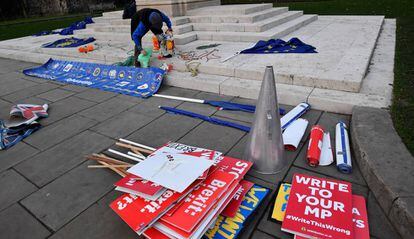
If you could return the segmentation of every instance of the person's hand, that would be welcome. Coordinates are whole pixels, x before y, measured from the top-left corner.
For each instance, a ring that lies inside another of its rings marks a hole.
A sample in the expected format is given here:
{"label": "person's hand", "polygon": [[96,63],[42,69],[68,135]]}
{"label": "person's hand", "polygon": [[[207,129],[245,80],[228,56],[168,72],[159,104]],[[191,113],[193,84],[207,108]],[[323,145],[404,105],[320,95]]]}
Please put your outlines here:
{"label": "person's hand", "polygon": [[171,34],[173,34],[173,30],[171,29],[167,29],[169,30],[166,30],[165,34],[173,35]]}
{"label": "person's hand", "polygon": [[148,55],[146,54],[148,53],[144,50],[141,50],[141,54],[144,56]]}

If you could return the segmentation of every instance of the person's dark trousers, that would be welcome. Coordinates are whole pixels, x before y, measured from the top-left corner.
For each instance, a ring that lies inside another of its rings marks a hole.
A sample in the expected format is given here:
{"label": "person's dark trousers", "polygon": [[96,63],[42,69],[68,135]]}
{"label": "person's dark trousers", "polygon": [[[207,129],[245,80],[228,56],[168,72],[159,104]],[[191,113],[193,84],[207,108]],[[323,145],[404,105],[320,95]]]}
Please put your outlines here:
{"label": "person's dark trousers", "polygon": [[134,66],[136,67],[140,67],[140,62],[138,61],[138,57],[141,51],[141,49],[139,49],[135,44],[134,53]]}

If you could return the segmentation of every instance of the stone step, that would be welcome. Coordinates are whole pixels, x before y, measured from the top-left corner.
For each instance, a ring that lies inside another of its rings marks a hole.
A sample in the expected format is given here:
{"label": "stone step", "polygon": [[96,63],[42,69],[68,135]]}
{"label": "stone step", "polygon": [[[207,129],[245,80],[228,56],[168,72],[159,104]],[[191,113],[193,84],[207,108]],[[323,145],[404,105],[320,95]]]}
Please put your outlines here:
{"label": "stone step", "polygon": [[290,21],[303,15],[303,11],[290,11],[283,13],[267,19],[253,23],[193,23],[193,31],[209,31],[226,32],[224,31],[233,32],[262,32],[270,29],[286,22]]}
{"label": "stone step", "polygon": [[[78,37],[84,38],[93,36],[95,39],[103,41],[110,41],[120,43],[125,43],[132,42],[131,36],[130,33],[120,32],[119,32],[115,34],[112,32],[97,32],[90,29],[86,29],[84,30],[80,30],[75,32],[75,36]],[[184,45],[193,41],[197,40],[197,35],[193,32],[189,32],[182,34],[178,35],[178,34],[174,35],[174,40],[176,45]],[[147,34],[143,37],[142,41],[145,42],[152,42],[152,34]]]}
{"label": "stone step", "polygon": [[225,41],[248,42],[256,42],[260,40],[266,40],[274,38],[279,38],[287,34],[296,30],[305,25],[317,20],[317,15],[303,15],[297,18],[262,32],[226,32],[204,31],[194,31],[197,35],[197,39],[202,40]]}
{"label": "stone step", "polygon": [[[113,32],[130,33],[131,29],[132,28],[128,25],[118,25],[98,24],[89,24],[88,26],[87,24],[87,29],[92,29],[96,32]],[[185,24],[183,25],[173,25],[174,35],[178,35],[193,31],[193,26],[190,24]],[[164,26],[164,31],[168,29]]]}
{"label": "stone step", "polygon": [[267,9],[272,8],[272,4],[268,3],[270,4],[245,4],[225,5],[213,6],[194,9],[194,10],[187,11],[186,15],[189,16],[202,16],[209,15],[207,16],[216,15],[244,15],[251,14],[256,12],[263,11]]}
{"label": "stone step", "polygon": [[[182,25],[190,22],[190,21],[189,17],[183,16],[181,17],[176,17],[170,18],[171,21],[174,27],[175,26]],[[130,19],[123,19],[115,18],[117,19],[111,18],[107,18],[109,19],[108,22],[106,22],[104,23],[108,23],[111,25],[126,25],[130,26]]]}
{"label": "stone step", "polygon": [[215,16],[217,15],[203,16],[189,16],[191,22],[194,23],[252,23],[266,19],[288,11],[288,7],[280,7],[278,8],[271,8],[266,10],[245,15],[221,15]]}
{"label": "stone step", "polygon": [[103,13],[103,17],[118,17],[122,19],[123,12],[122,10],[120,11],[115,11],[105,12]]}
{"label": "stone step", "polygon": [[104,24],[110,24],[111,22],[116,20],[120,20],[120,18],[116,17],[96,17],[92,19],[95,23]]}

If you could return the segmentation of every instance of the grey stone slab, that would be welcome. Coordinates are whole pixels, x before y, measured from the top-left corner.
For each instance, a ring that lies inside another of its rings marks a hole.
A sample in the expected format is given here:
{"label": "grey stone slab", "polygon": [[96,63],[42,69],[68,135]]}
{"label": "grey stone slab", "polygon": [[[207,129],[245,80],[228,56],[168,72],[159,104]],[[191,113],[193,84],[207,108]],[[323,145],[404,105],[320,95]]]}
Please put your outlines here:
{"label": "grey stone slab", "polygon": [[252,238],[263,239],[274,239],[277,237],[274,237],[263,232],[258,230],[257,230],[253,233]]}
{"label": "grey stone slab", "polygon": [[96,105],[79,113],[81,115],[97,121],[102,122],[126,110],[135,105],[135,104],[132,103],[127,101],[123,101],[119,99],[115,98],[113,98],[101,103]]}
{"label": "grey stone slab", "polygon": [[113,188],[113,183],[120,179],[116,174],[109,170],[91,170],[86,167],[93,162],[85,162],[66,174],[24,199],[21,203],[26,208],[41,221],[50,228],[56,231],[78,215],[102,197]]}
{"label": "grey stone slab", "polygon": [[130,111],[132,111],[139,114],[143,114],[148,116],[151,117],[158,117],[166,113],[165,112],[165,111],[159,108],[159,106],[174,107],[178,106],[183,102],[181,101],[167,99],[155,97],[151,97],[151,98],[146,99],[141,103],[131,108]]}
{"label": "grey stone slab", "polygon": [[110,209],[109,204],[123,193],[113,191],[108,193],[108,194],[70,222],[53,235],[50,239],[77,239],[82,238],[95,239],[99,239],[103,238],[107,239],[130,238],[137,238],[137,234],[125,223],[121,220],[117,214]]}
{"label": "grey stone slab", "polygon": [[369,223],[370,235],[382,239],[394,238],[396,239],[401,238],[392,225],[389,221],[386,215],[383,211],[373,193],[370,192],[367,202],[368,219]]}
{"label": "grey stone slab", "polygon": [[176,96],[191,98],[192,98],[200,92],[200,91],[188,89],[180,88],[176,87],[162,86],[158,92],[156,93],[160,94]]}
{"label": "grey stone slab", "polygon": [[256,184],[267,188],[271,190],[269,192],[267,195],[263,200],[261,204],[257,207],[256,211],[253,214],[248,220],[245,224],[245,225],[239,237],[241,239],[245,239],[252,238],[251,236],[256,229],[260,222],[260,221],[265,214],[267,208],[275,192],[275,185],[259,179],[247,175],[246,174],[245,179]]}
{"label": "grey stone slab", "polygon": [[89,131],[85,131],[82,133],[64,141],[57,145],[14,167],[22,174],[32,182],[38,186],[41,187],[85,161],[85,156],[92,153],[98,152],[108,147],[113,144],[113,140],[99,134]]}
{"label": "grey stone slab", "polygon": [[62,89],[71,91],[76,92],[82,92],[87,90],[91,88],[85,87],[74,85],[65,85],[60,87]]}
{"label": "grey stone slab", "polygon": [[[288,170],[293,163],[295,159],[300,151],[300,149],[305,146],[301,142],[296,151],[285,151],[285,160],[287,161],[286,166],[282,171],[276,174],[262,174],[255,171],[251,170],[247,173],[250,175],[261,179],[270,183],[273,183],[278,184],[285,176]],[[246,135],[229,151],[228,155],[237,158],[243,158],[245,148],[247,143],[247,139],[248,135]]]}
{"label": "grey stone slab", "polygon": [[8,74],[3,75],[0,77],[7,80],[4,80],[0,81],[0,96],[2,96],[10,94],[17,91],[37,85],[37,83],[20,78],[15,78],[12,76],[8,76],[12,73],[8,73]]}
{"label": "grey stone slab", "polygon": [[352,145],[355,151],[355,158],[368,185],[376,196],[383,209],[388,212],[391,208],[393,203],[397,198],[414,196],[414,180],[406,180],[414,178],[414,159],[393,127],[393,123],[390,114],[385,110],[366,107],[354,107],[351,128]]}
{"label": "grey stone slab", "polygon": [[257,228],[262,231],[267,232],[265,233],[275,236],[276,238],[280,238],[287,239],[289,238],[294,239],[293,235],[282,231],[281,228],[281,223],[271,220],[271,216],[273,209],[273,207],[275,195],[274,194],[266,211]]}
{"label": "grey stone slab", "polygon": [[7,59],[5,59],[0,62],[0,74],[12,72],[18,72],[24,69],[30,68],[38,65],[34,63],[25,62],[21,61],[16,61]]}
{"label": "grey stone slab", "polygon": [[37,97],[48,100],[52,102],[55,102],[63,99],[75,94],[74,92],[66,90],[60,89],[55,89],[50,91],[37,95]]}
{"label": "grey stone slab", "polygon": [[83,91],[80,93],[76,94],[76,97],[87,100],[99,103],[103,102],[119,94],[111,92],[110,92],[97,89],[92,89],[90,88],[85,91]]}
{"label": "grey stone slab", "polygon": [[[215,113],[215,116],[219,116],[222,117],[236,120],[244,122],[250,123],[252,122],[254,118],[254,114],[252,113],[251,113],[240,111],[220,110]],[[231,100],[231,102],[243,104],[256,105],[256,100],[247,99],[241,98],[235,98]]]}
{"label": "grey stone slab", "polygon": [[2,193],[0,195],[0,212],[4,209],[17,202],[26,196],[37,190],[37,188],[20,175],[13,170],[7,170],[0,174],[0,185],[2,189]]}
{"label": "grey stone slab", "polygon": [[[285,182],[291,182],[294,174],[296,173],[305,174],[312,176],[324,178],[340,180],[342,179],[318,173],[317,173],[293,166],[292,166],[284,179]],[[368,199],[368,194],[369,190],[368,187],[364,186],[354,183],[350,182],[352,183],[352,193],[355,194],[363,196]],[[343,181],[348,181],[346,180],[342,180]]]}
{"label": "grey stone slab", "polygon": [[78,97],[70,97],[57,102],[55,102],[49,105],[49,117],[45,119],[42,119],[42,125],[48,125],[52,123],[60,120],[78,112],[94,105],[96,103],[76,98]]}
{"label": "grey stone slab", "polygon": [[[353,163],[353,170],[351,174],[345,174],[338,171],[336,166],[336,162],[334,162],[330,165],[328,166],[324,166],[310,167],[307,163],[307,158],[306,160],[307,152],[307,147],[309,143],[309,140],[305,143],[306,147],[301,148],[300,152],[294,162],[294,165],[298,167],[303,168],[307,170],[326,175],[343,180],[349,181],[355,183],[365,186],[366,186],[365,180],[362,176],[358,166],[354,161]],[[333,143],[335,142],[334,140]]]}
{"label": "grey stone slab", "polygon": [[146,99],[138,97],[130,96],[128,95],[118,94],[115,98],[119,99],[123,101],[127,101],[135,104],[139,104],[145,101]]}
{"label": "grey stone slab", "polygon": [[17,164],[26,160],[39,152],[40,151],[31,146],[23,142],[19,142],[19,143],[12,147],[6,150],[1,150],[0,153],[0,172],[10,168]]}
{"label": "grey stone slab", "polygon": [[45,127],[38,131],[34,134],[24,140],[27,143],[43,151],[65,140],[74,136],[98,123],[96,121],[88,118],[77,115],[73,115]]}
{"label": "grey stone slab", "polygon": [[7,101],[0,99],[0,119],[8,119],[10,115],[10,110],[13,104]]}
{"label": "grey stone slab", "polygon": [[151,122],[153,118],[142,114],[138,114],[134,112],[130,111],[126,111],[109,119],[99,124],[91,129],[95,131],[112,138],[118,138],[127,136],[135,131]]}
{"label": "grey stone slab", "polygon": [[414,229],[413,231],[414,221],[413,217],[414,213],[414,197],[401,197],[394,201],[393,205],[388,215],[389,220],[394,222],[394,226],[398,229],[403,238],[414,238]]}
{"label": "grey stone slab", "polygon": [[229,151],[246,133],[240,130],[224,126],[212,124],[208,122],[204,122],[198,126],[183,137],[178,141],[185,144],[206,148],[213,149],[225,153]]}
{"label": "grey stone slab", "polygon": [[3,96],[2,98],[10,102],[11,102],[15,103],[20,102],[30,97],[49,91],[57,88],[58,86],[54,84],[48,83],[42,83],[44,84],[40,84],[24,89],[20,90],[8,95]]}
{"label": "grey stone slab", "polygon": [[2,238],[13,239],[20,239],[24,238],[37,239],[42,239],[47,238],[50,234],[49,230],[45,227],[31,215],[23,208],[19,204],[15,204],[5,210],[0,212],[0,235],[2,235]]}
{"label": "grey stone slab", "polygon": [[165,114],[152,122],[141,129],[126,137],[127,139],[153,147],[160,147],[169,141],[176,141],[183,136],[189,131],[201,123],[201,120],[196,119],[178,115],[169,114]]}

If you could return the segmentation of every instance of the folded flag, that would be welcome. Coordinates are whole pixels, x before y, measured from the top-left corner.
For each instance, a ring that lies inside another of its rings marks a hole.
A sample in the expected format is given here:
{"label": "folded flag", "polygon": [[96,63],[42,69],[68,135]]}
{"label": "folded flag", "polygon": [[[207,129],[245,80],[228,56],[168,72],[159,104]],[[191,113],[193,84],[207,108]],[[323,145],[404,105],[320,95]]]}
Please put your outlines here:
{"label": "folded flag", "polygon": [[90,43],[95,41],[95,38],[91,37],[87,38],[81,38],[83,39],[72,37],[68,38],[66,38],[57,40],[53,42],[47,43],[42,45],[43,48],[67,48],[76,47]]}
{"label": "folded flag", "polygon": [[260,40],[256,45],[251,48],[241,51],[240,54],[264,54],[287,53],[317,53],[316,48],[310,45],[304,43],[297,38],[291,38],[288,42],[280,39],[271,39],[267,41]]}
{"label": "folded flag", "polygon": [[25,138],[30,135],[41,127],[39,123],[35,122],[35,121],[29,124],[25,124],[15,128],[9,128],[5,126],[4,122],[0,120],[0,150],[8,149],[9,148],[13,146]]}

